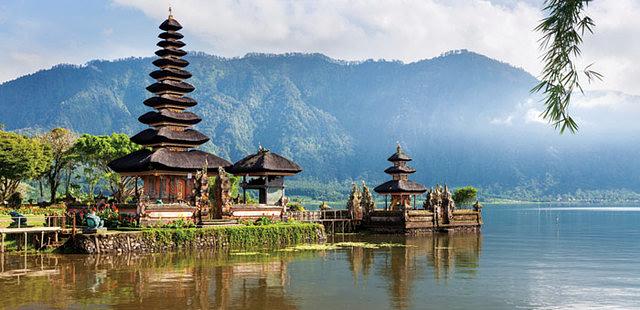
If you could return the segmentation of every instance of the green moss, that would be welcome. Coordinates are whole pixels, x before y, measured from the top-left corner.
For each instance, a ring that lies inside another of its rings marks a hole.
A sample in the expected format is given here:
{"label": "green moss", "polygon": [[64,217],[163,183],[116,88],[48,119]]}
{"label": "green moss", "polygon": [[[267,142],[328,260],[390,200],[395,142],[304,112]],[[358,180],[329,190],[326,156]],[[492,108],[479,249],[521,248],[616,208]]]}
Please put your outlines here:
{"label": "green moss", "polygon": [[213,239],[217,248],[225,247],[238,248],[271,247],[277,247],[307,242],[318,242],[319,237],[318,232],[324,228],[320,224],[301,223],[278,223],[274,224],[255,226],[230,226],[203,228],[155,228],[143,230],[143,237],[151,239],[168,246],[176,245],[181,246],[190,246],[193,241],[204,238]]}

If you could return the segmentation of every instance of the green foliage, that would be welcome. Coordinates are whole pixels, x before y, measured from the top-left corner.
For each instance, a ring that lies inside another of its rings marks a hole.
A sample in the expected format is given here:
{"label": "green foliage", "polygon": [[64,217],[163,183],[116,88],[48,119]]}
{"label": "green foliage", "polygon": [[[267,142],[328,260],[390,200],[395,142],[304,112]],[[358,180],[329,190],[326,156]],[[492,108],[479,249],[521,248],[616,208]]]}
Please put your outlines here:
{"label": "green foliage", "polygon": [[[583,41],[582,37],[585,32],[593,33],[594,21],[583,13],[591,0],[546,0],[544,10],[549,14],[534,30],[541,32],[540,48],[544,51],[543,61],[545,62],[540,82],[533,88],[532,92],[543,92],[545,96],[545,109],[542,116],[549,121],[562,133],[567,129],[572,132],[576,132],[578,128],[577,124],[569,114],[568,108],[570,104],[572,94],[576,88],[582,92],[582,87],[580,83],[579,72],[573,60],[581,55],[580,45]],[[590,69],[590,64],[583,71],[588,81],[602,78],[601,74]]]}
{"label": "green foliage", "polygon": [[471,186],[467,186],[456,189],[452,195],[453,200],[454,200],[457,205],[469,205],[476,201],[477,199],[477,195],[478,191],[475,187]]}
{"label": "green foliage", "polygon": [[0,131],[0,202],[5,200],[17,191],[20,182],[30,179],[35,179],[40,177],[46,170],[49,166],[51,161],[51,151],[37,139],[27,137],[11,132]]}
{"label": "green foliage", "polygon": [[14,192],[7,200],[9,209],[10,208],[20,208],[21,205],[23,200],[22,193],[18,192]]}
{"label": "green foliage", "polygon": [[[73,148],[77,138],[76,134],[65,128],[54,128],[49,132],[37,137],[46,147],[50,149],[52,154],[51,163],[44,173],[44,177],[47,181],[49,185],[49,190],[52,204],[56,201],[57,192],[62,180],[62,176],[65,171],[70,174],[73,166],[78,157]],[[69,186],[67,183],[67,190]]]}
{"label": "green foliage", "polygon": [[318,209],[321,210],[327,210],[331,209],[331,208],[327,202],[323,201],[319,206]]}
{"label": "green foliage", "polygon": [[288,210],[291,211],[295,211],[299,212],[301,211],[305,211],[305,209],[301,202],[295,201],[290,201],[287,205]]}
{"label": "green foliage", "polygon": [[178,219],[168,223],[160,226],[160,228],[188,228],[195,227],[195,223],[191,220],[182,219]]}
{"label": "green foliage", "polygon": [[167,246],[175,246],[179,247],[188,246],[198,238],[202,238],[206,237],[214,240],[214,246],[218,248],[223,248],[228,247],[236,249],[263,247],[276,247],[307,242],[315,242],[319,241],[320,236],[319,232],[323,230],[322,226],[318,224],[302,223],[278,223],[273,224],[246,226],[234,226],[203,228],[155,228],[142,230],[144,238],[150,238]]}
{"label": "green foliage", "polygon": [[86,180],[89,185],[89,194],[92,198],[94,187],[102,180],[106,180],[117,201],[124,201],[132,189],[133,182],[133,178],[122,178],[108,167],[108,163],[120,157],[141,149],[140,146],[130,141],[129,137],[125,134],[120,134],[114,133],[109,136],[105,135],[101,136],[96,136],[88,134],[84,134],[76,141],[73,151],[81,157],[84,165],[83,170]]}
{"label": "green foliage", "polygon": [[[22,206],[19,213],[26,215],[64,215],[66,208],[63,206],[56,206],[43,208],[38,206]],[[10,212],[15,210],[13,208],[5,207],[0,207],[0,215],[9,216]]]}
{"label": "green foliage", "polygon": [[261,226],[265,225],[269,225],[274,224],[274,222],[271,218],[263,216],[264,217],[261,217],[255,221],[255,225]]}
{"label": "green foliage", "polygon": [[116,228],[121,225],[120,224],[120,217],[119,213],[116,209],[109,207],[103,209],[96,212],[96,215],[101,218],[104,222],[104,226],[111,229]]}

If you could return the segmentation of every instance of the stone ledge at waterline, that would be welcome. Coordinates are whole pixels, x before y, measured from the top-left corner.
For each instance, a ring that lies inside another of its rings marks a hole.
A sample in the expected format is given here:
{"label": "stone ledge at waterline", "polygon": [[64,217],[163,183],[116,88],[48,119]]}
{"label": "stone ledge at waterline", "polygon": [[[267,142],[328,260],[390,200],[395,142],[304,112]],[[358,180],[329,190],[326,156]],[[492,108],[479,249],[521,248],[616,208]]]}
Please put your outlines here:
{"label": "stone ledge at waterline", "polygon": [[239,249],[257,247],[281,247],[301,243],[320,243],[326,240],[324,228],[321,224],[302,223],[298,224],[278,224],[258,226],[237,226],[202,228],[179,228],[175,229],[161,228],[125,232],[119,231],[113,231],[103,234],[79,234],[69,238],[59,251],[64,253],[87,254],[112,253],[134,253],[161,252],[171,250],[194,249],[220,249],[224,248]]}

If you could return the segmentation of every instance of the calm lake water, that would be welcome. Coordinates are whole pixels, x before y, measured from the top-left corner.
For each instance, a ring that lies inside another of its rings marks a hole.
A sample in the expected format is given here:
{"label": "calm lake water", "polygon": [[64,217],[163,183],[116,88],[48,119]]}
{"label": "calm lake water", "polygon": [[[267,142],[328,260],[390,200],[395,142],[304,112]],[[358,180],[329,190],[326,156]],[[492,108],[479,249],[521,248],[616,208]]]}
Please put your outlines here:
{"label": "calm lake water", "polygon": [[481,234],[441,235],[414,237],[346,236],[336,237],[335,241],[356,241],[401,243],[407,247],[364,248],[360,247],[323,251],[272,252],[267,255],[234,255],[205,252],[117,256],[3,255],[0,277],[0,308],[134,308],[307,309],[415,309],[437,308],[458,309],[495,309],[538,308],[551,309],[584,308],[640,309],[640,206],[611,207],[607,206],[489,206],[484,209],[485,225]]}

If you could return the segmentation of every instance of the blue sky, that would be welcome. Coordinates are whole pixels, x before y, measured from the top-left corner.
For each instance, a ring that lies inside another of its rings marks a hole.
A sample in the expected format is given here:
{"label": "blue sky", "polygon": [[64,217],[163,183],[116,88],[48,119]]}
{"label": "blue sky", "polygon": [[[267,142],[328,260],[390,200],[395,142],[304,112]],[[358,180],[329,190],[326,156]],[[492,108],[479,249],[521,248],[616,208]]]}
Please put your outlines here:
{"label": "blue sky", "polygon": [[[408,62],[437,56],[446,50],[469,49],[523,68],[535,75],[540,69],[536,40],[538,36],[532,30],[541,17],[541,1],[486,0],[370,0],[333,0],[315,1],[273,0],[175,0],[171,2],[177,19],[183,24],[188,50],[196,50],[223,56],[241,56],[250,52],[320,52],[334,58],[350,60],[377,59],[397,59]],[[0,59],[0,82],[61,63],[81,64],[93,59],[114,59],[132,56],[153,56],[158,25],[166,16],[170,1],[160,0],[3,0],[0,4],[0,34],[4,41],[5,57]],[[605,74],[605,81],[590,85],[589,89],[610,89],[640,95],[640,68],[636,65],[640,57],[640,40],[631,40],[640,34],[640,0],[595,0],[589,8],[589,13],[596,21],[596,35],[586,38],[581,66],[595,62],[595,67]]]}

